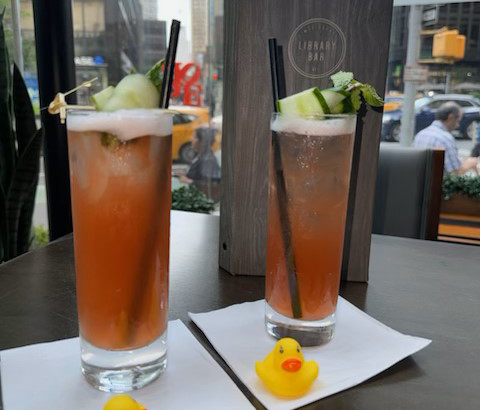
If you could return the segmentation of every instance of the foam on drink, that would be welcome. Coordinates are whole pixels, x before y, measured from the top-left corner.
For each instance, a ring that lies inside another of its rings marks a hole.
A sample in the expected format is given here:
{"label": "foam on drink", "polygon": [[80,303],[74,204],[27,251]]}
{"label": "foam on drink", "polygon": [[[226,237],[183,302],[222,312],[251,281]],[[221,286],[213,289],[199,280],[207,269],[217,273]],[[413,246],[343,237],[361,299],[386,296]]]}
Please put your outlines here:
{"label": "foam on drink", "polygon": [[350,115],[339,115],[338,117],[325,119],[321,121],[318,121],[319,117],[305,118],[277,116],[271,125],[272,131],[286,133],[293,133],[305,135],[328,136],[332,136],[350,134],[355,130],[356,120],[356,116]]}
{"label": "foam on drink", "polygon": [[155,136],[163,136],[171,134],[172,126],[172,115],[164,110],[158,109],[130,109],[128,110],[118,110],[114,112],[98,112],[94,111],[79,115],[72,115],[67,118],[68,123],[67,126],[70,131],[84,132],[89,131],[105,132],[114,135],[122,141],[126,141],[148,135]]}

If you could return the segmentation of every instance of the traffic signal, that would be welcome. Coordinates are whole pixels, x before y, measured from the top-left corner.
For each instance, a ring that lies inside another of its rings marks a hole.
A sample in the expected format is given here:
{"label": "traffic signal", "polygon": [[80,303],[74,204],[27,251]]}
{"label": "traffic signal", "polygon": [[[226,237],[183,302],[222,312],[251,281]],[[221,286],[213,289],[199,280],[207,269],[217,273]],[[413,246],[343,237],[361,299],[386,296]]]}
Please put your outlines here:
{"label": "traffic signal", "polygon": [[433,44],[433,48],[432,53],[433,57],[440,57],[458,59],[462,59],[465,53],[465,49],[466,37],[459,34],[458,30],[454,29],[441,32],[434,35]]}

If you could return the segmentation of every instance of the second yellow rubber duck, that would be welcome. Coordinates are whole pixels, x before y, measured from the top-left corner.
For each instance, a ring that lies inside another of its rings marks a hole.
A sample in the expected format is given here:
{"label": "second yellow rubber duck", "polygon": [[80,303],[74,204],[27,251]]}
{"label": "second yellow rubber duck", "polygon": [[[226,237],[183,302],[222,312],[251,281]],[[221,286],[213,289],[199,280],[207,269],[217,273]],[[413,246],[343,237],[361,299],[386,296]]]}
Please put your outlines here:
{"label": "second yellow rubber duck", "polygon": [[110,398],[107,402],[103,408],[103,410],[148,410],[144,406],[137,402],[131,397],[125,394],[120,394]]}
{"label": "second yellow rubber duck", "polygon": [[285,397],[297,397],[306,393],[310,388],[313,382],[318,377],[318,364],[312,360],[305,363],[300,344],[295,340],[291,338],[282,338],[276,344],[274,349],[267,355],[263,361],[256,363],[256,373],[265,384],[274,394]]}

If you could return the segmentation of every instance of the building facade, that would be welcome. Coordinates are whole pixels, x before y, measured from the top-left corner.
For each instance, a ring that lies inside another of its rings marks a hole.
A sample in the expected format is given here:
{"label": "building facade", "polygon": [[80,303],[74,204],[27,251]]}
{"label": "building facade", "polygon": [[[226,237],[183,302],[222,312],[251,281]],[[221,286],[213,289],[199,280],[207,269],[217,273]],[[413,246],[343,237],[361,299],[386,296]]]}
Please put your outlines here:
{"label": "building facade", "polygon": [[[468,2],[464,3],[454,3],[435,6],[423,6],[423,13],[422,30],[432,30],[444,27],[451,29],[458,29],[460,34],[466,35],[465,57],[453,64],[438,64],[426,62],[431,58],[433,35],[422,35],[420,58],[429,69],[429,83],[434,91],[442,91],[442,87],[446,82],[447,76],[452,86],[456,83],[467,82],[480,83],[480,2]],[[403,87],[403,69],[406,59],[408,36],[408,27],[409,7],[394,7],[390,41],[389,71],[387,89],[401,91]],[[426,13],[431,10],[435,12]]]}
{"label": "building facade", "polygon": [[191,0],[191,8],[192,30],[192,50],[193,58],[196,59],[206,52],[208,43],[208,23],[209,19],[208,10],[208,0]]}
{"label": "building facade", "polygon": [[[77,82],[96,76],[104,78],[104,82],[99,87],[105,86],[105,83],[114,84],[133,69],[145,73],[153,64],[166,55],[166,21],[157,21],[157,0],[73,0],[72,7],[75,49],[77,68]],[[33,13],[31,1],[22,1],[22,34],[24,38],[34,38],[33,21],[31,17]],[[106,70],[106,75],[96,73],[95,68],[102,72]]]}
{"label": "building facade", "polygon": [[142,11],[142,15],[144,20],[157,20],[158,8],[158,4],[157,0],[141,0]]}
{"label": "building facade", "polygon": [[143,20],[143,66],[141,69],[142,72],[147,72],[159,59],[165,58],[167,49],[166,34],[166,21],[150,20]]}

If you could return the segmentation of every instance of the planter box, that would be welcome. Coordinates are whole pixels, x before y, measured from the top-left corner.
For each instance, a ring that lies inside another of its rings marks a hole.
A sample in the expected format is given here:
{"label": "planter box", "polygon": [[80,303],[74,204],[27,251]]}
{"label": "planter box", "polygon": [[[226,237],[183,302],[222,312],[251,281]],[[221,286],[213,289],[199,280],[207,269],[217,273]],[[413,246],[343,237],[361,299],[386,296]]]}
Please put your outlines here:
{"label": "planter box", "polygon": [[447,200],[442,199],[441,208],[441,213],[458,214],[468,215],[475,216],[480,216],[480,199],[467,197],[468,196],[458,195],[453,195],[451,199]]}

